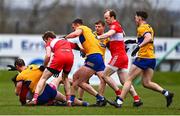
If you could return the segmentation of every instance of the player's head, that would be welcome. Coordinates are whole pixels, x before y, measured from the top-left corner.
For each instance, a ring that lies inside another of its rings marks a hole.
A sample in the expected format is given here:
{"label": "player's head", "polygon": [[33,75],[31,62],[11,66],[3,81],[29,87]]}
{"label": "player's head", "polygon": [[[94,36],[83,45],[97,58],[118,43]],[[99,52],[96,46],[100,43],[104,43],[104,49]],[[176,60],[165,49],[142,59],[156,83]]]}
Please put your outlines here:
{"label": "player's head", "polygon": [[24,69],[22,68],[25,67],[25,63],[23,59],[18,58],[16,59],[15,60],[14,65],[19,72],[20,72]]}
{"label": "player's head", "polygon": [[72,22],[72,26],[73,30],[76,30],[77,27],[81,25],[83,25],[83,20],[78,18],[76,19]]}
{"label": "player's head", "polygon": [[43,35],[42,37],[45,42],[47,42],[49,38],[53,39],[56,38],[56,34],[52,31],[46,31]]}
{"label": "player's head", "polygon": [[104,14],[104,18],[107,24],[109,25],[110,24],[115,20],[116,20],[116,14],[114,10],[110,9],[109,9],[105,11]]}
{"label": "player's head", "polygon": [[99,21],[95,22],[95,29],[97,34],[100,35],[104,33],[105,27],[105,23],[101,20],[97,20]]}
{"label": "player's head", "polygon": [[138,25],[142,22],[147,20],[148,16],[147,12],[143,11],[136,11],[135,20],[136,24]]}

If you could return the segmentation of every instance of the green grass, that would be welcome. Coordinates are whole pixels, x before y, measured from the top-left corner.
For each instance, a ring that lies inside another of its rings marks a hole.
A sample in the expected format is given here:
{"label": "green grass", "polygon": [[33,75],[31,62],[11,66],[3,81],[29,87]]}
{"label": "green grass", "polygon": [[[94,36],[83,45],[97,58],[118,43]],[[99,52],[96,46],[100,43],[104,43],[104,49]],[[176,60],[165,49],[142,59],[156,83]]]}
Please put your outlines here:
{"label": "green grass", "polygon": [[[180,91],[179,93],[180,88],[179,83],[180,85],[180,76],[179,78],[180,73],[169,72],[165,73],[156,72],[154,77],[153,80],[169,90],[174,92],[175,94],[174,101],[172,105],[168,108],[166,108],[166,105],[165,98],[160,94],[144,88],[140,85],[136,86],[136,89],[145,105],[141,106],[143,107],[137,108],[132,107],[132,103],[133,101],[132,97],[128,95],[128,96],[125,101],[122,108],[120,109],[115,108],[109,105],[105,107],[72,107],[50,106],[37,106],[35,107],[21,106],[18,101],[18,97],[15,96],[14,91],[14,86],[10,79],[15,73],[14,72],[0,71],[0,114],[3,115],[13,115],[11,114],[18,115],[20,114],[23,115],[44,114],[49,115],[102,115],[108,115],[137,114],[150,114],[167,115],[169,114],[174,115],[179,114],[180,116]],[[114,99],[115,94],[114,93],[109,87],[107,87],[105,95],[107,99]],[[86,93],[84,99],[89,102],[91,103],[95,103],[95,98]],[[61,89],[62,91],[62,86]]]}

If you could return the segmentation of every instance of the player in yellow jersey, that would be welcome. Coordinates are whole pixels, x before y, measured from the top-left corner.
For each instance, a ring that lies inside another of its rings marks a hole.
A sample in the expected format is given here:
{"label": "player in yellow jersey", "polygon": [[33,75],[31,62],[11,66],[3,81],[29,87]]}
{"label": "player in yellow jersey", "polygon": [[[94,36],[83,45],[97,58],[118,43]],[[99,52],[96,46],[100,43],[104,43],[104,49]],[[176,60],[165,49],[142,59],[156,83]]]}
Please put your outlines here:
{"label": "player in yellow jersey", "polygon": [[[15,62],[15,68],[20,72],[13,80],[16,84],[15,90],[16,96],[17,94],[20,98],[20,102],[21,100],[22,105],[26,104],[26,100],[28,99],[29,101],[31,100],[37,85],[37,84],[41,77],[44,69],[42,66],[40,67],[36,65],[33,65],[25,66],[24,60],[22,59],[16,59]],[[61,93],[58,91],[57,90],[59,84],[61,80],[56,78],[55,78],[48,84],[46,84],[45,88],[38,98],[37,103],[39,105],[47,104],[53,101],[53,100],[64,101],[64,102],[66,101],[66,97]],[[77,100],[74,102],[78,105],[88,106],[87,105],[89,104],[86,102],[84,102]]]}
{"label": "player in yellow jersey", "polygon": [[86,58],[84,66],[82,66],[77,70],[73,76],[73,80],[71,94],[71,101],[74,102],[75,94],[75,90],[77,87],[78,86],[85,90],[92,95],[96,97],[98,106],[104,106],[106,105],[106,101],[104,97],[97,92],[92,86],[86,83],[93,74],[97,74],[100,77],[104,76],[103,75],[103,71],[105,67],[102,55],[103,55],[102,50],[101,52],[99,41],[98,41],[90,28],[84,25],[82,19],[75,19],[72,23],[72,27],[74,30],[75,31],[71,33],[66,36],[65,39],[74,38],[78,36],[83,48],[86,55]]}
{"label": "player in yellow jersey", "polygon": [[[103,21],[99,20],[96,22],[95,23],[95,32],[92,32],[97,36],[103,34],[105,29],[105,23]],[[100,40],[98,39],[100,47],[100,51],[101,50],[103,54],[102,55],[104,60],[105,56],[105,52],[108,45],[109,39],[110,38],[105,38],[107,39]],[[104,95],[105,88],[106,84],[104,80],[100,77],[97,77],[100,79],[100,83],[98,89],[98,91],[100,95]],[[78,94],[78,96],[80,100],[82,100],[84,91],[83,89],[79,88],[78,91],[79,96]]]}
{"label": "player in yellow jersey", "polygon": [[[156,61],[154,51],[154,44],[153,46],[154,40],[154,32],[152,28],[148,23],[147,25],[146,19],[148,18],[148,14],[146,12],[142,11],[137,11],[135,17],[135,21],[137,25],[137,44],[131,55],[134,56],[135,56],[138,51],[138,54],[130,69],[130,71],[128,75],[128,77],[123,87],[122,92],[120,96],[114,103],[115,106],[117,107],[121,107],[122,104],[124,99],[128,92],[132,84],[132,81],[136,78],[137,74],[138,76],[141,72],[142,76],[142,83],[144,87],[158,92],[163,94],[165,96],[167,103],[166,105],[168,108],[171,103],[172,103],[173,97],[174,94],[166,90],[153,81],[152,83],[152,79],[156,63]],[[126,44],[130,43],[134,43],[136,41],[133,41],[129,40],[125,42]]]}

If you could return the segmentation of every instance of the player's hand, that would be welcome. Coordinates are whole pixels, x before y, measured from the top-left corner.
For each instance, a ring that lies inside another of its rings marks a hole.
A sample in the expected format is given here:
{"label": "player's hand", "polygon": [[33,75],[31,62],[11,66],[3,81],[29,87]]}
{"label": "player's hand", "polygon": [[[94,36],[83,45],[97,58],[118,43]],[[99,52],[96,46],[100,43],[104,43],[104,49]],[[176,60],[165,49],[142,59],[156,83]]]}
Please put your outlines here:
{"label": "player's hand", "polygon": [[80,51],[80,55],[83,59],[86,55],[84,52]]}
{"label": "player's hand", "polygon": [[46,67],[43,65],[42,64],[39,68],[40,71],[44,71]]}
{"label": "player's hand", "polygon": [[16,71],[17,70],[15,66],[11,65],[7,65],[8,68],[11,68],[7,70],[9,71]]}
{"label": "player's hand", "polygon": [[125,45],[125,49],[126,53],[128,52],[129,48],[128,49],[127,45]]}
{"label": "player's hand", "polygon": [[140,49],[139,45],[137,45],[131,54],[131,56],[133,56],[134,57],[139,50]]}
{"label": "player's hand", "polygon": [[136,40],[127,40],[123,43],[128,44],[132,44],[136,43]]}

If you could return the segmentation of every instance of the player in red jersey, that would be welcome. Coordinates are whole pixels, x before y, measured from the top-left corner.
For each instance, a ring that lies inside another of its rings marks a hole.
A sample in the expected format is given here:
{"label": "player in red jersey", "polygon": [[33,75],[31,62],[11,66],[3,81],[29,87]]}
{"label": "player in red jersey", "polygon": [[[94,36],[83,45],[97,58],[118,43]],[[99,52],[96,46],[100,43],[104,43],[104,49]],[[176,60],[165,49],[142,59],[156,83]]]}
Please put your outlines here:
{"label": "player in red jersey", "polygon": [[[58,76],[61,71],[62,70],[63,70],[62,77],[64,82],[66,97],[67,103],[69,102],[70,94],[70,84],[68,79],[68,75],[71,70],[73,63],[74,58],[71,45],[67,40],[61,39],[55,39],[56,37],[57,36],[53,33],[55,32],[47,31],[42,37],[46,44],[46,54],[44,64],[45,67],[47,67],[43,73],[41,77],[41,78],[38,83],[35,91],[34,96],[31,102],[28,103],[31,104],[37,104],[37,99],[39,95],[40,93],[41,95],[43,88],[44,90],[46,80],[54,74]],[[51,57],[51,53],[55,53],[53,55],[53,57],[50,63],[49,62]],[[48,64],[49,63],[49,66]]]}
{"label": "player in red jersey", "polygon": [[[106,12],[105,10],[104,17],[106,22],[109,26],[109,28],[110,30],[102,35],[98,36],[99,39],[102,39],[110,37],[109,48],[112,57],[109,63],[104,72],[103,78],[108,84],[115,92],[118,97],[119,95],[120,97],[121,91],[118,87],[114,81],[110,76],[117,71],[119,78],[123,79],[122,83],[124,83],[126,76],[127,78],[128,72],[128,55],[127,57],[124,41],[124,32],[120,24],[116,19],[116,15],[114,11],[112,10],[107,10]],[[136,91],[135,91],[133,86],[131,86],[130,92],[134,99],[133,107],[134,106],[139,106],[143,104],[140,100],[139,96],[137,95]],[[117,99],[119,97],[115,98]]]}

